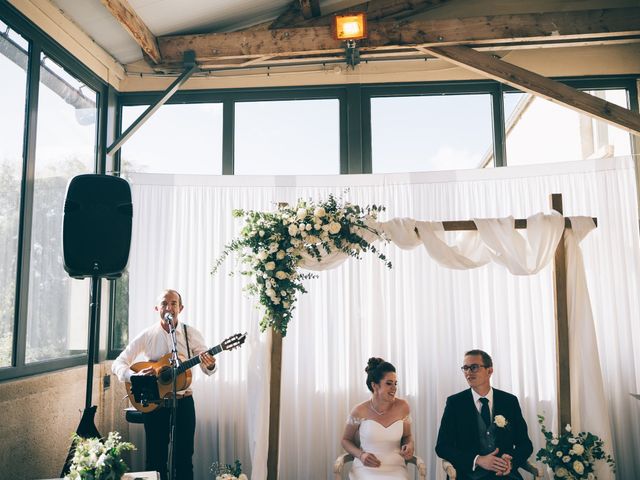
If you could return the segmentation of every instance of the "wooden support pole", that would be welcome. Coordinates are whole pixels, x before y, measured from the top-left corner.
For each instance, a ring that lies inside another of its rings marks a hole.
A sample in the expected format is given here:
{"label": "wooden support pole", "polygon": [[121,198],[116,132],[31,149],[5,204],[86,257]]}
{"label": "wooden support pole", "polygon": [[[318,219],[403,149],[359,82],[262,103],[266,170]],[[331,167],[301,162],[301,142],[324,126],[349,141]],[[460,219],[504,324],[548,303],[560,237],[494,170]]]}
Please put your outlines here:
{"label": "wooden support pole", "polygon": [[[556,327],[557,377],[557,406],[559,418],[559,431],[566,425],[571,423],[571,406],[569,334],[567,298],[567,288],[566,259],[564,233],[556,249],[554,265],[554,280]],[[562,194],[551,194],[551,208],[563,215]]]}
{"label": "wooden support pole", "polygon": [[279,446],[280,396],[281,398],[281,377],[282,355],[282,335],[276,330],[273,327],[271,331],[272,339],[270,379],[270,394],[268,452],[267,465],[267,480],[277,480],[278,474]]}

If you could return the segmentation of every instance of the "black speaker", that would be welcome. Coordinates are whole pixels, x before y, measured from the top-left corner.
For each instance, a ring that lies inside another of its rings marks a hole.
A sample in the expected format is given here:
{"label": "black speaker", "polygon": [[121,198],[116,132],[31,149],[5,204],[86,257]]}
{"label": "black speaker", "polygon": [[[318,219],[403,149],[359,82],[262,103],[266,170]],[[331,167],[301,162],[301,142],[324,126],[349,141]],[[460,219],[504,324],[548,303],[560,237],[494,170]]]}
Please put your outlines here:
{"label": "black speaker", "polygon": [[97,277],[115,278],[120,277],[127,265],[130,249],[132,226],[132,203],[130,186],[126,180],[113,176],[93,174],[75,176],[68,185],[64,208],[63,237],[64,269],[74,278]]}

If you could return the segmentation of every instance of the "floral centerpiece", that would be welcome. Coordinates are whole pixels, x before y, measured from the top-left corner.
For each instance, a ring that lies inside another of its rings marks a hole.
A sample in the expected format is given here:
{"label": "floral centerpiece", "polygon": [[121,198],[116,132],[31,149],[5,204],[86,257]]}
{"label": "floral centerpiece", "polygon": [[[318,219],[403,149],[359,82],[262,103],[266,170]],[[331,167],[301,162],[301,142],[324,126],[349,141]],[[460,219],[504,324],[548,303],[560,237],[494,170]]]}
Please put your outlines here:
{"label": "floral centerpiece", "polygon": [[248,480],[248,476],[241,472],[241,463],[237,459],[233,465],[229,464],[223,464],[219,462],[214,462],[211,467],[210,471],[213,475],[215,480]]}
{"label": "floral centerpiece", "polygon": [[373,226],[379,212],[384,211],[384,207],[375,205],[363,207],[349,203],[343,203],[332,194],[326,201],[317,203],[300,199],[295,206],[279,204],[276,211],[269,212],[234,210],[233,216],[244,218],[245,224],[238,238],[227,244],[213,269],[213,274],[231,252],[240,252],[239,260],[246,267],[241,273],[253,277],[247,288],[248,292],[258,297],[259,303],[265,310],[260,324],[262,331],[271,326],[285,336],[298,293],[307,293],[302,280],[317,277],[312,273],[299,273],[299,267],[310,259],[320,260],[337,251],[359,259],[363,252],[372,251],[391,268],[391,263],[368,240],[383,238],[381,233]]}
{"label": "floral centerpiece", "polygon": [[541,430],[546,440],[546,445],[537,452],[536,459],[548,465],[551,469],[555,479],[572,480],[592,480],[596,478],[594,472],[594,463],[599,460],[606,460],[613,472],[615,472],[615,463],[612,457],[603,450],[604,442],[597,436],[589,432],[581,432],[575,435],[568,424],[560,435],[555,435],[544,427],[544,416],[538,415]]}
{"label": "floral centerpiece", "polygon": [[119,480],[128,468],[121,457],[123,452],[136,449],[132,443],[122,442],[119,432],[110,432],[104,441],[98,438],[83,438],[74,434],[73,439],[75,444],[72,462],[69,473],[64,480]]}

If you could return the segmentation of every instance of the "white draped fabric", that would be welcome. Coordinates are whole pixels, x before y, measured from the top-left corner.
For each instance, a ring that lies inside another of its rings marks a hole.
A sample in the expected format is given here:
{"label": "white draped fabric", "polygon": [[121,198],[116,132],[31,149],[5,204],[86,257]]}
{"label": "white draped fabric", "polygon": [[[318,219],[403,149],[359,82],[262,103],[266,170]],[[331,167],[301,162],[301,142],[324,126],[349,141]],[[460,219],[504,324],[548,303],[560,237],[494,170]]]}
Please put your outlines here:
{"label": "white draped fabric", "polygon": [[[398,367],[399,394],[411,403],[417,453],[427,461],[430,478],[443,478],[433,448],[446,397],[466,387],[459,368],[464,351],[476,347],[489,351],[495,359],[494,386],[518,394],[535,448],[542,444],[535,416],[544,412],[549,425],[556,425],[555,342],[552,275],[545,259],[552,255],[553,236],[520,235],[508,225],[485,225],[477,232],[445,233],[435,220],[522,217],[549,211],[549,193],[563,193],[565,215],[598,217],[598,228],[586,236],[583,229],[564,239],[573,266],[584,264],[586,279],[578,279],[569,288],[571,316],[579,320],[570,324],[572,342],[593,342],[595,349],[572,350],[572,362],[584,367],[573,369],[572,400],[583,429],[598,431],[609,423],[620,478],[640,478],[640,403],[628,394],[640,391],[640,331],[637,293],[640,263],[634,169],[630,158],[529,167],[398,175],[360,175],[321,177],[205,177],[132,174],[134,201],[134,231],[130,264],[130,334],[135,334],[156,318],[152,309],[157,291],[169,286],[182,291],[185,301],[184,320],[197,326],[211,345],[238,331],[249,331],[248,344],[239,350],[220,354],[218,374],[207,380],[196,375],[194,383],[198,420],[195,476],[205,478],[214,459],[230,463],[238,457],[254,479],[266,479],[266,441],[268,417],[269,336],[258,332],[259,313],[241,292],[245,277],[225,275],[236,268],[230,259],[215,277],[208,274],[223,245],[236,236],[242,224],[231,217],[232,208],[269,210],[282,200],[293,204],[297,198],[322,199],[350,188],[345,195],[351,203],[386,205],[384,228],[402,248],[422,244],[426,248],[407,250],[391,245],[382,247],[395,266],[390,270],[370,254],[360,262],[348,261],[307,283],[308,294],[301,297],[283,346],[280,446],[280,478],[331,478],[331,463],[341,450],[339,441],[349,408],[367,397],[363,369],[369,356],[383,356]],[[592,297],[592,328],[586,328],[591,310],[584,301],[587,284]],[[505,229],[513,235],[508,244],[489,237],[506,238],[494,229]],[[608,410],[586,411],[594,401],[609,405]],[[547,231],[553,231],[553,217],[539,216]],[[513,272],[532,275],[514,275],[495,262],[512,265]],[[409,233],[413,224],[420,234],[418,241]],[[606,388],[596,388],[598,375]]]}

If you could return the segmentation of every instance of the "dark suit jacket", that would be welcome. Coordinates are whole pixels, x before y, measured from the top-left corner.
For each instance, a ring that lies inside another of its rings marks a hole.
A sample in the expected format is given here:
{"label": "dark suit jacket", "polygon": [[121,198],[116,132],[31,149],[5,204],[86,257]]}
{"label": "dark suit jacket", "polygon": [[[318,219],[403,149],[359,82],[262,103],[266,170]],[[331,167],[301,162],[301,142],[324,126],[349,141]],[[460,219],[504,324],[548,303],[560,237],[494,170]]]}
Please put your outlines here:
{"label": "dark suit jacket", "polygon": [[[470,388],[448,398],[446,404],[439,430],[436,447],[436,452],[438,456],[451,462],[456,469],[460,478],[464,478],[472,472],[473,462],[480,449],[477,415],[477,411]],[[505,453],[512,456],[512,474],[517,478],[521,478],[516,469],[525,464],[533,451],[533,446],[528,435],[526,423],[522,415],[518,400],[514,395],[493,388],[493,417],[500,415],[504,416],[508,423],[504,428],[496,428],[496,443],[500,455]]]}

